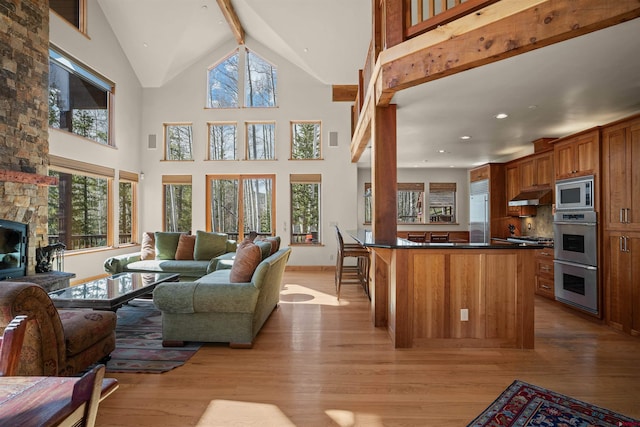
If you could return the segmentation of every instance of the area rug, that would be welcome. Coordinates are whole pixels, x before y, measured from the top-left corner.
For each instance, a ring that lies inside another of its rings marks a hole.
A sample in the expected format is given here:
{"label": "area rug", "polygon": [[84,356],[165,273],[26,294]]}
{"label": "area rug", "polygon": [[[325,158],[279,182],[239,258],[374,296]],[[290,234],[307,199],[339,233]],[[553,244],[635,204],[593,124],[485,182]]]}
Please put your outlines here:
{"label": "area rug", "polygon": [[554,427],[558,426],[575,427],[601,427],[640,426],[640,421],[616,413],[531,384],[516,380],[479,416],[466,427]]}
{"label": "area rug", "polygon": [[121,307],[117,312],[116,341],[116,348],[111,354],[111,358],[107,363],[106,372],[149,373],[161,373],[166,372],[182,365],[200,348],[201,343],[188,343],[183,347],[162,347],[161,313],[154,305],[152,300],[136,299]]}

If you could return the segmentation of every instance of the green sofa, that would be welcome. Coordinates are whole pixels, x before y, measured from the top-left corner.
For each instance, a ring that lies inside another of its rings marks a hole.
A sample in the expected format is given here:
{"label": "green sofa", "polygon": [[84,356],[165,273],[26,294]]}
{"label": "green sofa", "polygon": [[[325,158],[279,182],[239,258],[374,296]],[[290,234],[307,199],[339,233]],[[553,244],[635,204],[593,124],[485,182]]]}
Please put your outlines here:
{"label": "green sofa", "polygon": [[163,283],[154,288],[153,301],[162,314],[163,346],[182,346],[185,341],[204,342],[228,342],[232,348],[251,348],[255,337],[278,303],[285,267],[291,252],[291,248],[283,248],[261,260],[248,283],[230,283],[230,269],[217,270],[192,282]]}
{"label": "green sofa", "polygon": [[188,235],[184,233],[162,232],[144,233],[141,251],[107,258],[104,263],[104,270],[111,274],[127,272],[178,273],[181,280],[194,280],[220,268],[230,268],[237,245],[235,240],[229,240],[226,234],[197,231],[195,235]]}

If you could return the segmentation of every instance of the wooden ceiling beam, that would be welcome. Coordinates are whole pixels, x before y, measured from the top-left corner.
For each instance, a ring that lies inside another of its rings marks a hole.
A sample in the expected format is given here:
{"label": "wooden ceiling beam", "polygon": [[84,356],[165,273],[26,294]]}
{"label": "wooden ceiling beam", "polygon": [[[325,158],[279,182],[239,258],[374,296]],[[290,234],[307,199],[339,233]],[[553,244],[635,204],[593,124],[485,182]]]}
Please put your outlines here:
{"label": "wooden ceiling beam", "polygon": [[[532,0],[533,6],[481,26],[466,30],[462,27],[463,19],[457,24],[456,33],[446,40],[440,40],[434,43],[427,33],[410,41],[411,51],[404,51],[401,55],[387,62],[383,60],[379,96],[384,93],[391,93],[487,64],[508,58],[640,17],[640,2],[636,0],[582,0],[562,1],[548,0],[539,2]],[[489,15],[499,15],[502,1],[471,15],[468,19],[480,18],[484,11]],[[419,39],[423,36],[426,43],[420,46]]]}
{"label": "wooden ceiling beam", "polygon": [[219,7],[226,20],[229,25],[232,32],[236,40],[239,45],[245,45],[245,33],[238,17],[231,3],[231,0],[216,0]]}
{"label": "wooden ceiling beam", "polygon": [[355,102],[358,92],[358,85],[332,85],[332,102]]}

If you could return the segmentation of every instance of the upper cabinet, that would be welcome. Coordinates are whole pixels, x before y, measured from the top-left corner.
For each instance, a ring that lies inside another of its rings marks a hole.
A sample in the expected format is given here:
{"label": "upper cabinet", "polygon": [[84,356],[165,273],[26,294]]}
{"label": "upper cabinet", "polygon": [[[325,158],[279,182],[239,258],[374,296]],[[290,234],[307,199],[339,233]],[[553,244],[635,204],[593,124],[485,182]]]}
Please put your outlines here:
{"label": "upper cabinet", "polygon": [[555,178],[556,180],[596,174],[598,169],[599,153],[599,129],[596,128],[562,140],[554,145],[555,162]]}
{"label": "upper cabinet", "polygon": [[629,120],[604,128],[603,133],[603,176],[605,228],[609,230],[640,230],[640,115]]}
{"label": "upper cabinet", "polygon": [[529,157],[519,163],[520,173],[520,191],[530,190],[551,189],[553,182],[554,184],[553,152],[547,152]]}

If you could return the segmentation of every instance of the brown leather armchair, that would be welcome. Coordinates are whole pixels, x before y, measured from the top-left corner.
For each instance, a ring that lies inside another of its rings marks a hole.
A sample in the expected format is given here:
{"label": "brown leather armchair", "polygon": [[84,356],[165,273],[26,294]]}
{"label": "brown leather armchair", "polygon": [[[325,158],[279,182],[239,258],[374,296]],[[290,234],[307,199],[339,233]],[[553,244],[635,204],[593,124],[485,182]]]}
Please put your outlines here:
{"label": "brown leather armchair", "polygon": [[87,309],[57,310],[45,290],[34,283],[0,281],[0,328],[4,329],[15,316],[26,315],[28,319],[17,375],[48,376],[68,376],[80,373],[99,361],[106,359],[115,348],[115,330],[117,317],[115,312],[87,310]]}

